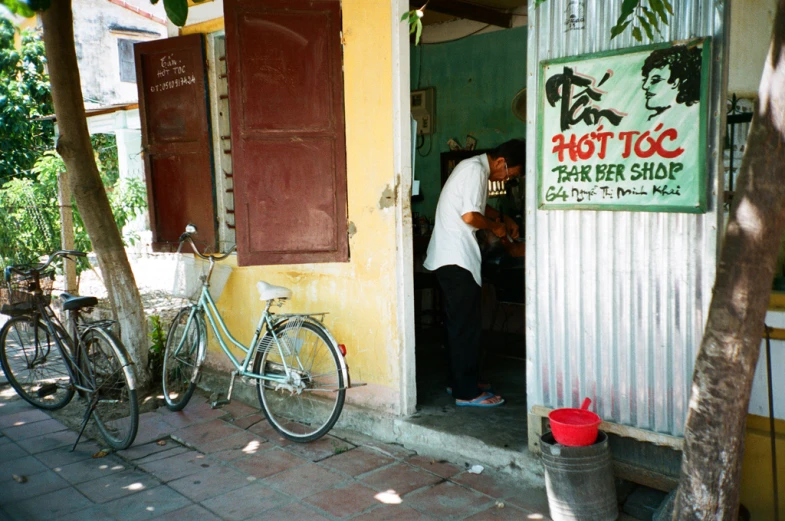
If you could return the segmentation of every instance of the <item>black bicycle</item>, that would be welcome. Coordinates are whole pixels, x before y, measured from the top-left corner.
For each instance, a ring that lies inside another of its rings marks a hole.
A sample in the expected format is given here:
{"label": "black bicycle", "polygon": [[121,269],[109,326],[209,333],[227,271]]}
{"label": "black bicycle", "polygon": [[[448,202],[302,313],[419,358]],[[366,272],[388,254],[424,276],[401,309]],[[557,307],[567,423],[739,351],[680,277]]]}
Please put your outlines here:
{"label": "black bicycle", "polygon": [[49,267],[56,258],[74,261],[73,257],[85,257],[84,252],[61,250],[51,254],[47,262],[33,266],[21,265],[7,267],[4,272],[4,287],[0,287],[0,312],[11,317],[0,330],[0,363],[10,384],[23,399],[42,409],[55,410],[66,406],[76,393],[87,405],[75,448],[91,417],[108,444],[116,450],[126,449],[132,444],[138,429],[138,407],[134,369],[126,350],[113,331],[114,320],[88,321],[81,315],[97,304],[97,297],[64,294],[60,294],[64,321],[70,327],[67,331],[51,307],[52,272]]}

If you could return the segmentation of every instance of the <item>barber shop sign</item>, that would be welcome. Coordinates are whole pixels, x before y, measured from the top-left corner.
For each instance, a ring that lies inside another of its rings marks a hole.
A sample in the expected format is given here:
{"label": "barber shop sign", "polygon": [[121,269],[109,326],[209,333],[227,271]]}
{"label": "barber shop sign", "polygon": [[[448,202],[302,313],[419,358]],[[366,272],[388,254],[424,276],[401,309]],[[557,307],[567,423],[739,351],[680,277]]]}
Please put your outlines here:
{"label": "barber shop sign", "polygon": [[688,42],[642,47],[541,62],[539,107],[538,194],[540,208],[680,212],[700,213],[706,209],[708,79],[710,66],[710,40],[706,38]]}

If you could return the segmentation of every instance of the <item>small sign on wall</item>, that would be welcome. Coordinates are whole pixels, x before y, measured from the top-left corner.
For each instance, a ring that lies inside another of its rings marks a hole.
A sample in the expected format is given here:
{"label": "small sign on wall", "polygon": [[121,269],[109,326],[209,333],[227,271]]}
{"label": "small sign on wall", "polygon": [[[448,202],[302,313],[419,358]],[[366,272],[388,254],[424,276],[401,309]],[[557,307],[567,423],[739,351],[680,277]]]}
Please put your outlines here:
{"label": "small sign on wall", "polygon": [[539,113],[539,207],[545,209],[621,210],[700,213],[706,210],[706,147],[710,38],[703,38],[684,43],[649,46],[541,62]]}

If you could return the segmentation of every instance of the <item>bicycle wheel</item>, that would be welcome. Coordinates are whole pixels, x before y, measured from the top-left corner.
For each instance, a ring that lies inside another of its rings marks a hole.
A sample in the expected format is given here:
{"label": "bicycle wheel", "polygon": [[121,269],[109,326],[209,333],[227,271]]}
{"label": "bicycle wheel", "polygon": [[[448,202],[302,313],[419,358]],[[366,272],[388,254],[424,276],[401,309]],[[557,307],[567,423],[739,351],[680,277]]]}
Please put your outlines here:
{"label": "bicycle wheel", "polygon": [[206,343],[206,329],[203,318],[199,312],[194,312],[189,325],[188,321],[192,311],[192,306],[181,309],[171,326],[167,336],[162,373],[163,394],[168,408],[173,411],[178,411],[184,408],[194,393],[199,372],[199,365],[202,359]]}
{"label": "bicycle wheel", "polygon": [[74,392],[69,373],[66,367],[66,361],[58,347],[55,339],[41,321],[28,316],[18,316],[10,319],[0,331],[0,363],[8,381],[20,396],[30,403],[42,409],[53,410],[64,407],[72,399]]}
{"label": "bicycle wheel", "polygon": [[126,371],[133,370],[128,355],[121,343],[112,332],[98,328],[86,330],[81,339],[82,354],[87,362],[87,377],[90,381],[87,386],[91,389],[88,398],[94,404],[93,417],[100,432],[108,444],[116,450],[126,449],[132,444],[138,430],[138,404],[135,383]]}
{"label": "bicycle wheel", "polygon": [[327,433],[333,426],[341,413],[345,397],[344,383],[338,356],[342,356],[330,339],[318,325],[294,317],[274,330],[279,342],[275,342],[269,331],[261,340],[254,359],[253,369],[254,373],[276,379],[275,381],[257,380],[257,390],[261,406],[268,420],[277,431],[287,439],[297,442],[307,442],[315,440]]}

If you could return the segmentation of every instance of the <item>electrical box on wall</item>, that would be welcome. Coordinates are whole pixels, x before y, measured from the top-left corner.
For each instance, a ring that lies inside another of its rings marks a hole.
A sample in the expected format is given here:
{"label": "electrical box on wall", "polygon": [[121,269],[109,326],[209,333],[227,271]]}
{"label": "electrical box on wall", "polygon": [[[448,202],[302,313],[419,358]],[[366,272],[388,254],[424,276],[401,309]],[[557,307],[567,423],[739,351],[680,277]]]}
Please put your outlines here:
{"label": "electrical box on wall", "polygon": [[434,132],[435,122],[434,88],[426,88],[417,90],[411,92],[410,96],[412,117],[417,121],[417,135],[429,135]]}

